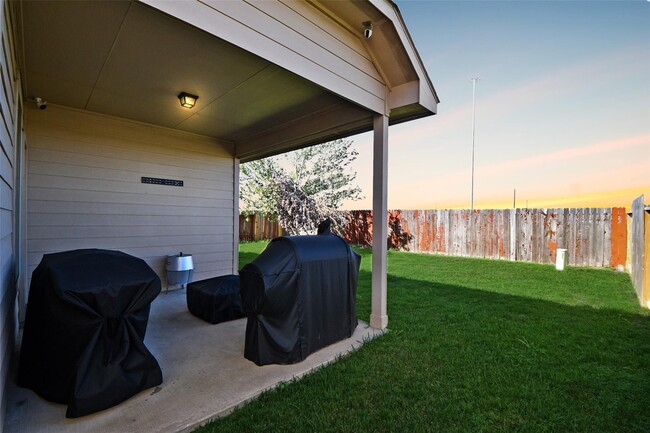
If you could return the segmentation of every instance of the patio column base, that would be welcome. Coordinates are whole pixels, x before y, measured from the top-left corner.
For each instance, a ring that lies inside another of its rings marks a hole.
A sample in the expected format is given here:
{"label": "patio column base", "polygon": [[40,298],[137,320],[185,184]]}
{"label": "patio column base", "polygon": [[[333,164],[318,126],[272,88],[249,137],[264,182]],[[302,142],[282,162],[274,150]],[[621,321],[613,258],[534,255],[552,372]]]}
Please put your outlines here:
{"label": "patio column base", "polygon": [[372,328],[381,330],[386,328],[388,323],[388,317],[387,315],[377,316],[373,314],[370,315],[370,320],[369,324]]}

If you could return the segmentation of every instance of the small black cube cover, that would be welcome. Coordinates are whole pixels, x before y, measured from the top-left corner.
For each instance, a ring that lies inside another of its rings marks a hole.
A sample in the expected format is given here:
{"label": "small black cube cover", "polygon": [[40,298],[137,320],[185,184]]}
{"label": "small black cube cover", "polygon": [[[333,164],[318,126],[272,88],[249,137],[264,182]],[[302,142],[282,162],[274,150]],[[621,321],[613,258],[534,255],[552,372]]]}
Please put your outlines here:
{"label": "small black cube cover", "polygon": [[261,254],[240,271],[242,301],[248,317],[244,356],[259,365],[274,364],[290,364],[302,361],[310,354],[321,348],[351,336],[357,327],[356,308],[356,295],[360,256],[350,248],[343,239],[331,233],[327,227],[321,227],[318,235],[281,237],[273,240]]}
{"label": "small black cube cover", "polygon": [[44,255],[32,277],[21,348],[17,382],[19,386],[29,388],[47,400],[68,405],[66,417],[75,418],[114,406],[141,391],[162,384],[162,373],[157,361],[144,345],[144,340],[151,303],[161,291],[160,279],[144,261],[118,251],[87,249]]}
{"label": "small black cube cover", "polygon": [[194,315],[210,323],[215,324],[241,318],[245,316],[242,306],[240,294],[240,279],[238,275],[226,275],[195,282],[188,284],[186,293],[188,310]]}

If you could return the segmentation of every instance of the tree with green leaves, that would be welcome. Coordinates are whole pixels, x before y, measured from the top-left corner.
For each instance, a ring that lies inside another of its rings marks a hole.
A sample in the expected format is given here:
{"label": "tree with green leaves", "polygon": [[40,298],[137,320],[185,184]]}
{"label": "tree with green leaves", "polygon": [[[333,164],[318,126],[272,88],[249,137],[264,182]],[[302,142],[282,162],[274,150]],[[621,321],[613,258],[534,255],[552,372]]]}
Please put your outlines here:
{"label": "tree with green leaves", "polygon": [[333,222],[334,230],[342,231],[347,221],[347,213],[338,210],[344,200],[357,200],[361,198],[361,189],[353,183],[357,174],[351,170],[351,164],[359,154],[351,148],[353,142],[349,140],[337,140],[330,142],[263,159],[241,164],[240,196],[243,213],[262,213],[277,221],[289,235],[314,233],[319,223],[329,217]]}

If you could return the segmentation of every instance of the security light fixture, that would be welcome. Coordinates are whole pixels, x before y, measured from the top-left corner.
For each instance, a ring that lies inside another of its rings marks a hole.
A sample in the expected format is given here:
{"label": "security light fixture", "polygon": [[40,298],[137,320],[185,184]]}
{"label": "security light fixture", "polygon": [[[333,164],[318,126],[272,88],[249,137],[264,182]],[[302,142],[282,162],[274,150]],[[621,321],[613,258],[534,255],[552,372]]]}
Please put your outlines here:
{"label": "security light fixture", "polygon": [[44,99],[39,97],[35,97],[34,100],[36,104],[39,109],[44,110],[47,108],[47,101]]}
{"label": "security light fixture", "polygon": [[184,92],[183,92],[178,95],[178,96],[181,106],[189,109],[193,108],[196,103],[198,96],[194,95]]}
{"label": "security light fixture", "polygon": [[363,22],[364,30],[364,35],[365,39],[370,39],[373,33],[373,23],[370,21],[365,21],[367,22]]}

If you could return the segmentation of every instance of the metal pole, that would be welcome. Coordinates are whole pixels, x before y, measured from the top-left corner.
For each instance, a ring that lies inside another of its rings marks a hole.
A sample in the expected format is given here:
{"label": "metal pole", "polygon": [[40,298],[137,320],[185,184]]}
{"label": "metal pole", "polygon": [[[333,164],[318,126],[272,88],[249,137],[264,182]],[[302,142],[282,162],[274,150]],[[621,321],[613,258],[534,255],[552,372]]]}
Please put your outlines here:
{"label": "metal pole", "polygon": [[475,95],[476,83],[478,80],[478,78],[472,78],[471,80],[473,84],[472,89],[472,146],[471,169],[471,191],[470,212],[470,216],[473,212],[474,202],[474,177],[475,155]]}
{"label": "metal pole", "polygon": [[516,209],[516,187],[513,191],[513,209]]}

